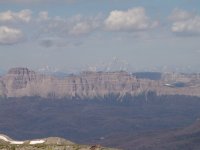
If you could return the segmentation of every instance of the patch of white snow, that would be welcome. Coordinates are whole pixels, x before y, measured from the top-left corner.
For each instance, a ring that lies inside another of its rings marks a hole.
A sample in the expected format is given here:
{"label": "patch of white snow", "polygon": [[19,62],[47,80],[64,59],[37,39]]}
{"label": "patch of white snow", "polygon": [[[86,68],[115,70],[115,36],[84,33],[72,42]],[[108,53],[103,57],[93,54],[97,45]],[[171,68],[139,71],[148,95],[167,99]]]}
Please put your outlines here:
{"label": "patch of white snow", "polygon": [[3,141],[9,142],[9,141],[5,136],[1,135],[0,134],[0,139],[5,140]]}
{"label": "patch of white snow", "polygon": [[41,144],[45,142],[44,140],[32,140],[34,141],[30,141],[30,143],[31,145],[36,144]]}
{"label": "patch of white snow", "polygon": [[25,143],[22,141],[10,141],[10,144],[18,144],[16,145],[20,144],[18,145],[23,144]]}

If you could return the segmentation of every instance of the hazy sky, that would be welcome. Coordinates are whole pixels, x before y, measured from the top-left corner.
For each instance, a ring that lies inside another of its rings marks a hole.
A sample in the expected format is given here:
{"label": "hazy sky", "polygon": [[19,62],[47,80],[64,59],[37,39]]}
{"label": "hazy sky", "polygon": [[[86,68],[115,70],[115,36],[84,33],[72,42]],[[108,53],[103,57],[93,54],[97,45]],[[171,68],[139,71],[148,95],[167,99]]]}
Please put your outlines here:
{"label": "hazy sky", "polygon": [[70,70],[84,68],[87,66],[94,69],[96,65],[103,66],[114,58],[122,63],[127,64],[136,70],[155,70],[159,67],[164,69],[169,68],[187,69],[199,72],[200,68],[200,0],[0,0],[0,68],[6,70],[9,68],[18,66],[29,67],[33,69],[39,69],[48,66],[62,70]]}

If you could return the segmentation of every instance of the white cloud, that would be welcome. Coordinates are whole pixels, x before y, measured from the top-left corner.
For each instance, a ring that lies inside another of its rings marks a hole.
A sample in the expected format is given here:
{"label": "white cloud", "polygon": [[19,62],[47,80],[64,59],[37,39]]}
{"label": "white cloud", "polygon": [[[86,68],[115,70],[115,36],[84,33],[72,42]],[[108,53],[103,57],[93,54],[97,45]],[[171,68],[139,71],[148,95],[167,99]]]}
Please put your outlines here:
{"label": "white cloud", "polygon": [[92,27],[89,23],[85,22],[80,22],[78,23],[72,27],[72,29],[68,32],[71,34],[75,35],[79,35],[88,33],[91,29]]}
{"label": "white cloud", "polygon": [[172,21],[172,24],[171,31],[176,34],[181,35],[187,36],[188,35],[200,35],[200,16],[194,14],[186,11],[180,10],[177,10],[173,11],[171,16],[169,17]]}
{"label": "white cloud", "polygon": [[[145,8],[139,7],[137,8],[133,8],[126,11],[120,11],[116,10],[109,13],[111,14],[106,18],[101,14],[91,16],[87,16],[77,15],[69,17],[54,16],[50,16],[47,11],[43,11],[37,12],[32,15],[32,11],[28,9],[25,9],[18,12],[9,11],[1,12],[0,15],[0,24],[4,25],[1,29],[1,44],[10,44],[18,42],[18,38],[23,36],[22,31],[27,37],[27,39],[34,39],[41,42],[37,42],[41,45],[45,47],[51,47],[55,45],[64,45],[61,39],[70,40],[78,39],[78,38],[82,39],[88,35],[95,32],[102,32],[105,26],[107,30],[116,31],[135,31],[146,30],[155,27],[158,23],[155,21],[151,21],[149,17],[148,18],[145,12]],[[7,32],[3,37],[3,30]],[[5,39],[9,39],[7,43]],[[8,28],[7,26],[11,27],[13,28]],[[15,37],[11,35],[15,35]]]}
{"label": "white cloud", "polygon": [[84,18],[80,16],[77,17],[76,15],[72,20],[72,22],[70,23],[72,23],[70,28],[69,29],[69,34],[74,35],[78,36],[77,35],[87,34],[98,28],[100,25],[101,24],[99,19],[98,17],[94,17]]}
{"label": "white cloud", "polygon": [[179,9],[175,8],[177,9],[174,9],[172,13],[169,17],[170,20],[175,21],[185,20],[189,19],[195,15],[192,13],[190,13],[186,11]]}
{"label": "white cloud", "polygon": [[4,26],[0,26],[0,44],[5,45],[14,44],[22,40],[23,36],[23,35],[22,31],[21,31],[17,29],[11,28]]}
{"label": "white cloud", "polygon": [[98,15],[93,17],[92,16],[88,17],[84,17],[80,15],[73,16],[69,18],[59,17],[60,16],[53,17],[49,17],[47,12],[40,12],[38,16],[39,16],[37,20],[38,25],[40,28],[40,35],[43,34],[48,36],[51,35],[59,37],[75,36],[79,36],[84,35],[90,33],[96,29],[101,26],[102,22],[99,16]]}
{"label": "white cloud", "polygon": [[42,12],[41,14],[40,12],[38,18],[34,19],[36,20],[35,24],[36,22],[36,27],[37,27],[36,31],[38,31],[38,34],[43,37],[45,36],[50,37],[48,36],[59,37],[63,37],[67,35],[68,33],[69,23],[68,19],[59,17],[60,16],[54,17],[49,17],[47,13]]}
{"label": "white cloud", "polygon": [[200,16],[196,16],[196,17],[183,21],[174,22],[172,26],[172,31],[176,33],[181,33],[190,34],[188,35],[193,34],[200,34]]}
{"label": "white cloud", "polygon": [[0,22],[7,22],[20,21],[28,23],[31,19],[32,12],[28,9],[24,9],[26,10],[22,10],[19,12],[14,12],[10,11],[2,12],[0,14]]}
{"label": "white cloud", "polygon": [[138,8],[133,8],[126,11],[121,11],[117,10],[111,11],[109,16],[108,17],[105,21],[106,30],[107,29],[113,31],[128,31],[133,30],[131,31],[145,30],[151,28],[152,28],[158,25],[158,22],[154,21],[151,21],[147,16],[143,7],[136,7]]}
{"label": "white cloud", "polygon": [[39,19],[40,20],[48,20],[49,19],[48,12],[46,11],[41,11],[41,13],[40,11],[38,15]]}

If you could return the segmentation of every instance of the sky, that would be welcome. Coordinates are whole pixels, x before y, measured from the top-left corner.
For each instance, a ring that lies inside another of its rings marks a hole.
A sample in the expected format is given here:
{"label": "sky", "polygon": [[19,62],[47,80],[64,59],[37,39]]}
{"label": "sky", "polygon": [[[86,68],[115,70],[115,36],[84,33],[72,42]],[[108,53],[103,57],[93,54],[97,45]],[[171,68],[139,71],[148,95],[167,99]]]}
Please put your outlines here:
{"label": "sky", "polygon": [[194,72],[200,72],[200,10],[199,8],[200,4],[199,0],[126,0],[0,0],[0,70],[7,70],[13,67],[27,67],[36,70],[43,70],[48,69],[54,71],[74,71],[87,69],[92,70],[105,69],[109,70],[113,67],[120,69],[127,69],[130,71],[165,71]]}

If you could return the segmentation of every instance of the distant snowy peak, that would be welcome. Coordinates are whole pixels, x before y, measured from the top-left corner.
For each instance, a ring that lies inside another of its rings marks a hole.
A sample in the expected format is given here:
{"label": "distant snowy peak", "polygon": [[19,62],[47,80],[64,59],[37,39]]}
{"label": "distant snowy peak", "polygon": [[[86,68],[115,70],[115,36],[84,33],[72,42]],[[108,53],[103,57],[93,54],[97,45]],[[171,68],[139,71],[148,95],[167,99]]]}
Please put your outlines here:
{"label": "distant snowy peak", "polygon": [[36,71],[38,71],[38,73],[48,75],[50,75],[61,78],[68,76],[70,73],[69,73],[65,71],[60,70],[60,69],[47,66],[46,66],[42,68],[40,68]]}
{"label": "distant snowy peak", "polygon": [[38,72],[48,74],[50,74],[61,71],[57,68],[54,68],[47,65],[48,66],[43,67],[38,69]]}
{"label": "distant snowy peak", "polygon": [[117,57],[113,57],[110,61],[106,62],[101,62],[97,64],[89,65],[87,66],[87,70],[92,71],[103,71],[107,72],[114,71],[125,71],[130,72],[132,69],[131,65],[125,60],[123,60]]}

